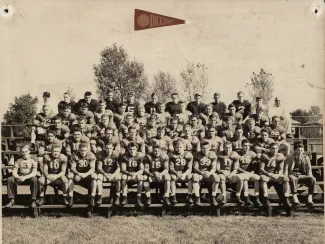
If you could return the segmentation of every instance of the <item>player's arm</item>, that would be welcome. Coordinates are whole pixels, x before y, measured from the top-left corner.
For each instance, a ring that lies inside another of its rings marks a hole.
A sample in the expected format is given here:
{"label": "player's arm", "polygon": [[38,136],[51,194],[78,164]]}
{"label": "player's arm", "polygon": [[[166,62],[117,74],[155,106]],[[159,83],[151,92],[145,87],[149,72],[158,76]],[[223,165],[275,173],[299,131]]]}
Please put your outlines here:
{"label": "player's arm", "polygon": [[202,171],[199,170],[199,165],[198,161],[195,160],[193,163],[193,173],[198,173],[196,174],[202,175]]}
{"label": "player's arm", "polygon": [[71,157],[72,156],[72,152],[71,147],[69,143],[66,143],[65,147],[63,148],[65,148],[65,152],[66,156]]}
{"label": "player's arm", "polygon": [[150,171],[149,159],[144,165],[144,170],[143,174],[149,176],[150,177],[154,177],[154,176]]}
{"label": "player's arm", "polygon": [[145,144],[143,140],[140,144],[139,149],[140,152],[144,154],[145,154]]}
{"label": "player's arm", "polygon": [[174,167],[174,163],[170,160],[169,166],[169,170],[170,174],[178,175],[177,174],[177,173]]}
{"label": "player's arm", "polygon": [[44,163],[44,158],[40,159],[37,159],[37,164],[39,165],[38,169],[39,168],[41,175],[43,175],[44,169],[44,165],[43,161]]}
{"label": "player's arm", "polygon": [[70,169],[73,174],[77,175],[81,174],[77,171],[76,167],[77,163],[74,157],[74,156],[71,157],[70,166],[71,166]]}
{"label": "player's arm", "polygon": [[313,176],[311,166],[310,158],[307,156],[306,157],[306,162],[307,160],[306,164],[306,168],[307,176]]}
{"label": "player's arm", "polygon": [[37,162],[35,160],[31,159],[32,161],[32,172],[29,174],[25,176],[24,175],[24,179],[28,179],[36,176],[37,174]]}
{"label": "player's arm", "polygon": [[115,145],[114,150],[119,153],[121,152],[121,146],[119,140]]}
{"label": "player's arm", "polygon": [[61,141],[65,141],[70,135],[70,131],[69,127],[64,125],[63,128],[63,134],[64,132],[63,136],[65,138]]}
{"label": "player's arm", "polygon": [[200,152],[201,150],[201,144],[199,138],[196,145],[196,152]]}
{"label": "player's arm", "polygon": [[89,175],[90,175],[95,172],[95,165],[96,159],[94,155],[93,157],[91,157],[89,165],[90,165],[90,167],[89,171],[84,174],[84,178],[85,178]]}
{"label": "player's arm", "polygon": [[233,163],[233,169],[230,174],[229,177],[236,174],[238,170],[239,166],[239,159],[237,158]]}
{"label": "player's arm", "polygon": [[60,178],[64,176],[66,172],[67,166],[67,159],[66,157],[61,161],[63,161],[61,167],[61,172],[56,175],[55,174],[55,178]]}
{"label": "player's arm", "polygon": [[272,175],[273,174],[269,173],[265,170],[265,165],[266,161],[263,156],[260,166],[260,173],[267,176],[271,177]]}
{"label": "player's arm", "polygon": [[12,174],[16,179],[20,177],[18,174],[18,172],[20,165],[20,160],[17,160],[14,165],[14,170],[13,168]]}
{"label": "player's arm", "polygon": [[215,159],[211,159],[211,169],[210,172],[209,170],[210,174],[212,174],[216,173],[217,165],[217,158],[213,158]]}
{"label": "player's arm", "polygon": [[48,178],[49,174],[48,173],[48,161],[45,161],[44,164],[43,169],[43,173],[46,178]]}
{"label": "player's arm", "polygon": [[142,161],[141,161],[139,165],[139,170],[138,171],[133,174],[135,175],[143,175],[144,169],[144,165]]}
{"label": "player's arm", "polygon": [[168,141],[168,148],[169,152],[175,151],[174,150],[174,148],[172,139],[169,138]]}
{"label": "player's arm", "polygon": [[187,169],[184,173],[183,175],[187,175],[191,173],[192,172],[193,164],[193,157],[191,157],[187,164]]}
{"label": "player's arm", "polygon": [[220,160],[217,160],[216,163],[216,173],[220,174],[224,174],[221,170],[221,165]]}
{"label": "player's arm", "polygon": [[131,174],[128,170],[127,172],[127,167],[126,162],[122,161],[121,164],[121,173],[126,175],[131,176]]}
{"label": "player's arm", "polygon": [[164,160],[163,165],[164,163],[164,169],[161,173],[161,175],[165,175],[168,174],[169,170],[169,159],[167,156]]}

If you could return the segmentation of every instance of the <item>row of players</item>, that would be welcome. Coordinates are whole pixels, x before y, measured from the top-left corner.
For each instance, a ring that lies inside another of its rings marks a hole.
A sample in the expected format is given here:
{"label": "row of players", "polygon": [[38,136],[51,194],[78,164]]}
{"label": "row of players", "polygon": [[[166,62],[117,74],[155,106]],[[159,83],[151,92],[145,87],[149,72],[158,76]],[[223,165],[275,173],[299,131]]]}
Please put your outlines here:
{"label": "row of players", "polygon": [[[95,154],[91,152],[89,143],[80,142],[78,148],[68,157],[62,153],[62,145],[53,143],[50,154],[42,156],[42,160],[35,160],[31,157],[29,146],[25,146],[21,148],[22,157],[16,161],[12,176],[8,178],[8,196],[10,200],[6,207],[10,207],[15,204],[15,195],[17,184],[26,183],[31,184],[32,207],[43,204],[46,185],[58,186],[63,192],[65,204],[73,205],[73,194],[74,182],[88,187],[91,206],[101,205],[102,199],[102,182],[110,182],[115,184],[116,188],[115,205],[123,205],[127,203],[127,190],[128,184],[137,184],[137,205],[142,206],[141,196],[143,187],[147,198],[146,204],[150,205],[151,201],[150,192],[150,182],[164,184],[164,202],[168,205],[176,203],[176,182],[186,182],[188,186],[188,203],[193,205],[193,197],[195,205],[200,205],[199,183],[204,182],[211,186],[211,205],[217,206],[216,194],[219,187],[222,195],[219,205],[226,203],[226,182],[236,183],[236,201],[240,204],[252,205],[248,193],[248,182],[254,182],[254,201],[257,206],[261,205],[259,196],[261,187],[264,203],[270,205],[268,197],[268,184],[282,185],[284,205],[291,205],[289,198],[290,188],[293,195],[293,203],[296,205],[300,204],[297,195],[297,184],[305,184],[309,187],[307,205],[313,205],[312,198],[316,181],[312,175],[309,157],[304,154],[303,146],[299,145],[294,152],[285,156],[279,152],[279,145],[273,141],[267,148],[257,153],[250,150],[251,144],[247,139],[241,140],[242,147],[240,151],[233,151],[233,146],[231,142],[224,142],[223,149],[217,153],[211,150],[211,144],[207,141],[202,142],[200,151],[193,153],[186,151],[186,144],[184,138],[178,138],[175,144],[175,150],[167,154],[159,144],[154,145],[151,152],[146,154],[139,152],[137,143],[129,142],[124,153],[114,150],[114,146],[111,142],[104,144],[103,150]],[[244,203],[241,198],[242,190],[244,195]],[[76,129],[75,133],[80,133],[80,129]],[[39,200],[35,200],[39,192]]]}

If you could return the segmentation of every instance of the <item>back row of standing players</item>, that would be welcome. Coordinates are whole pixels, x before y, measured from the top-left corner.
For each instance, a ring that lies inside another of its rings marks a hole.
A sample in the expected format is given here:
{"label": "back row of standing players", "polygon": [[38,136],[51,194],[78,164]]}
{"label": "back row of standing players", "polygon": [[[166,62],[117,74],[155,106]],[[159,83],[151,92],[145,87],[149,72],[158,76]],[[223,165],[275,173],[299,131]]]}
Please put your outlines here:
{"label": "back row of standing players", "polygon": [[[172,101],[165,104],[158,102],[156,94],[152,94],[152,100],[143,105],[136,102],[134,93],[129,93],[127,103],[116,104],[113,100],[113,92],[108,92],[108,99],[94,100],[90,92],[86,92],[84,98],[75,103],[71,101],[68,93],[64,93],[64,100],[58,104],[58,114],[53,114],[52,108],[46,103],[42,105],[42,112],[36,115],[32,129],[31,144],[33,149],[37,148],[37,160],[30,157],[28,147],[22,147],[22,158],[16,161],[13,176],[8,181],[8,196],[10,200],[7,207],[14,205],[14,184],[29,180],[33,186],[32,204],[43,205],[46,185],[58,186],[62,189],[65,203],[71,206],[73,202],[73,183],[89,186],[90,206],[100,205],[102,201],[102,182],[115,182],[116,189],[115,204],[127,204],[127,183],[136,183],[138,187],[137,194],[137,205],[142,206],[141,195],[144,187],[146,195],[146,205],[151,204],[150,189],[150,182],[164,183],[164,202],[168,205],[176,203],[176,182],[188,182],[188,203],[200,205],[199,183],[204,182],[211,186],[211,205],[217,205],[216,195],[219,188],[221,192],[220,205],[226,202],[226,182],[236,183],[236,198],[238,204],[252,205],[248,192],[248,181],[254,182],[255,205],[261,206],[259,195],[261,186],[266,206],[270,204],[267,191],[269,183],[281,184],[284,195],[284,203],[290,205],[289,199],[290,181],[295,205],[299,202],[296,195],[297,176],[307,171],[305,165],[311,165],[307,157],[302,158],[302,151],[297,163],[285,163],[286,158],[295,161],[297,155],[290,153],[290,146],[286,141],[286,129],[279,124],[284,120],[279,116],[274,116],[270,119],[263,114],[265,110],[261,103],[262,98],[257,98],[253,111],[250,103],[243,99],[243,93],[239,92],[236,99],[228,106],[219,100],[220,94],[214,93],[215,102],[208,104],[201,103],[201,94],[195,94],[195,100],[187,104],[183,101],[179,101],[177,93],[170,94]],[[307,203],[312,204],[313,177],[307,180],[311,188]],[[243,190],[244,202],[240,196]],[[297,150],[304,150],[301,145]],[[44,96],[50,96],[47,91]]]}

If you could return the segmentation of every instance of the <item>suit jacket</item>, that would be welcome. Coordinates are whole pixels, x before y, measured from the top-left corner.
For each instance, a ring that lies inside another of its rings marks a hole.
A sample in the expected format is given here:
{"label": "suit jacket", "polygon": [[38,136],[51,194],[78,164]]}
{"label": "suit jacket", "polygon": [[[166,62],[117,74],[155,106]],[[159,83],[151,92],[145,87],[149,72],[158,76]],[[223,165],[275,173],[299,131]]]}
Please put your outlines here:
{"label": "suit jacket", "polygon": [[300,159],[297,154],[294,151],[293,153],[287,156],[285,162],[285,173],[286,171],[287,175],[291,175],[295,173],[292,171],[294,170],[295,164],[300,161],[301,163],[300,169],[299,172],[304,175],[312,175],[311,164],[309,156],[304,154],[303,154]]}

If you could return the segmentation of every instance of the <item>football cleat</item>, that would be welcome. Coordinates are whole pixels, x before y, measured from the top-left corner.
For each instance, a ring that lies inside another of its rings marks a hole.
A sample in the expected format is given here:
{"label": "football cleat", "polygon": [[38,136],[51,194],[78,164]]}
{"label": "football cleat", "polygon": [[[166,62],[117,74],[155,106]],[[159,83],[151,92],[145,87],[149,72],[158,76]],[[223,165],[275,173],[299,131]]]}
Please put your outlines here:
{"label": "football cleat", "polygon": [[178,204],[177,203],[176,195],[172,196],[171,197],[171,204],[176,205],[174,204]]}
{"label": "football cleat", "polygon": [[94,207],[95,205],[95,196],[91,196],[90,199],[90,203],[89,201],[90,205],[90,206]]}
{"label": "football cleat", "polygon": [[102,203],[102,195],[98,195],[97,197],[96,206],[100,206]]}
{"label": "football cleat", "polygon": [[121,205],[123,206],[127,204],[127,196],[122,196]]}
{"label": "football cleat", "polygon": [[7,205],[4,207],[9,208],[15,205],[15,200],[13,199],[11,199]]}
{"label": "football cleat", "polygon": [[201,206],[201,204],[200,197],[195,196],[194,204],[197,206]]}
{"label": "football cleat", "polygon": [[44,196],[43,196],[38,199],[36,204],[38,205],[36,206],[42,206],[44,203]]}
{"label": "football cleat", "polygon": [[262,205],[262,203],[260,201],[259,196],[256,196],[255,199],[255,204],[257,207],[261,207]]}
{"label": "football cleat", "polygon": [[30,206],[30,208],[36,208],[37,206],[36,201],[34,200],[32,200],[32,202]]}
{"label": "football cleat", "polygon": [[223,205],[226,204],[227,201],[226,196],[222,196],[220,202],[219,200],[219,205]]}
{"label": "football cleat", "polygon": [[116,196],[115,198],[114,205],[119,206],[120,204],[120,196]]}
{"label": "football cleat", "polygon": [[147,206],[151,205],[151,197],[147,197],[146,204]]}
{"label": "football cleat", "polygon": [[136,205],[141,208],[143,207],[143,204],[141,200],[141,196],[137,196],[137,200]]}
{"label": "football cleat", "polygon": [[310,207],[314,206],[314,205],[313,201],[307,201],[307,202],[306,206]]}
{"label": "football cleat", "polygon": [[71,207],[72,207],[74,203],[73,196],[69,197],[69,199],[68,206]]}
{"label": "football cleat", "polygon": [[237,205],[241,206],[245,203],[241,200],[240,196],[236,196],[236,199]]}
{"label": "football cleat", "polygon": [[171,203],[169,199],[170,198],[166,196],[164,197],[163,198],[163,199],[166,205],[169,206],[171,205]]}
{"label": "football cleat", "polygon": [[249,196],[246,196],[244,200],[246,206],[252,206],[253,204],[250,199]]}
{"label": "football cleat", "polygon": [[271,206],[271,205],[270,201],[268,197],[265,197],[265,201],[264,199],[265,204],[267,207]]}
{"label": "football cleat", "polygon": [[63,199],[65,205],[69,205],[69,201],[68,196],[64,196]]}
{"label": "football cleat", "polygon": [[215,196],[211,196],[210,203],[211,201],[211,206],[216,207],[218,204]]}
{"label": "football cleat", "polygon": [[289,197],[285,197],[284,201],[284,205],[288,207],[291,207],[291,203],[290,202]]}
{"label": "football cleat", "polygon": [[189,205],[193,205],[194,201],[193,203],[192,195],[190,193],[187,198],[187,201]]}

